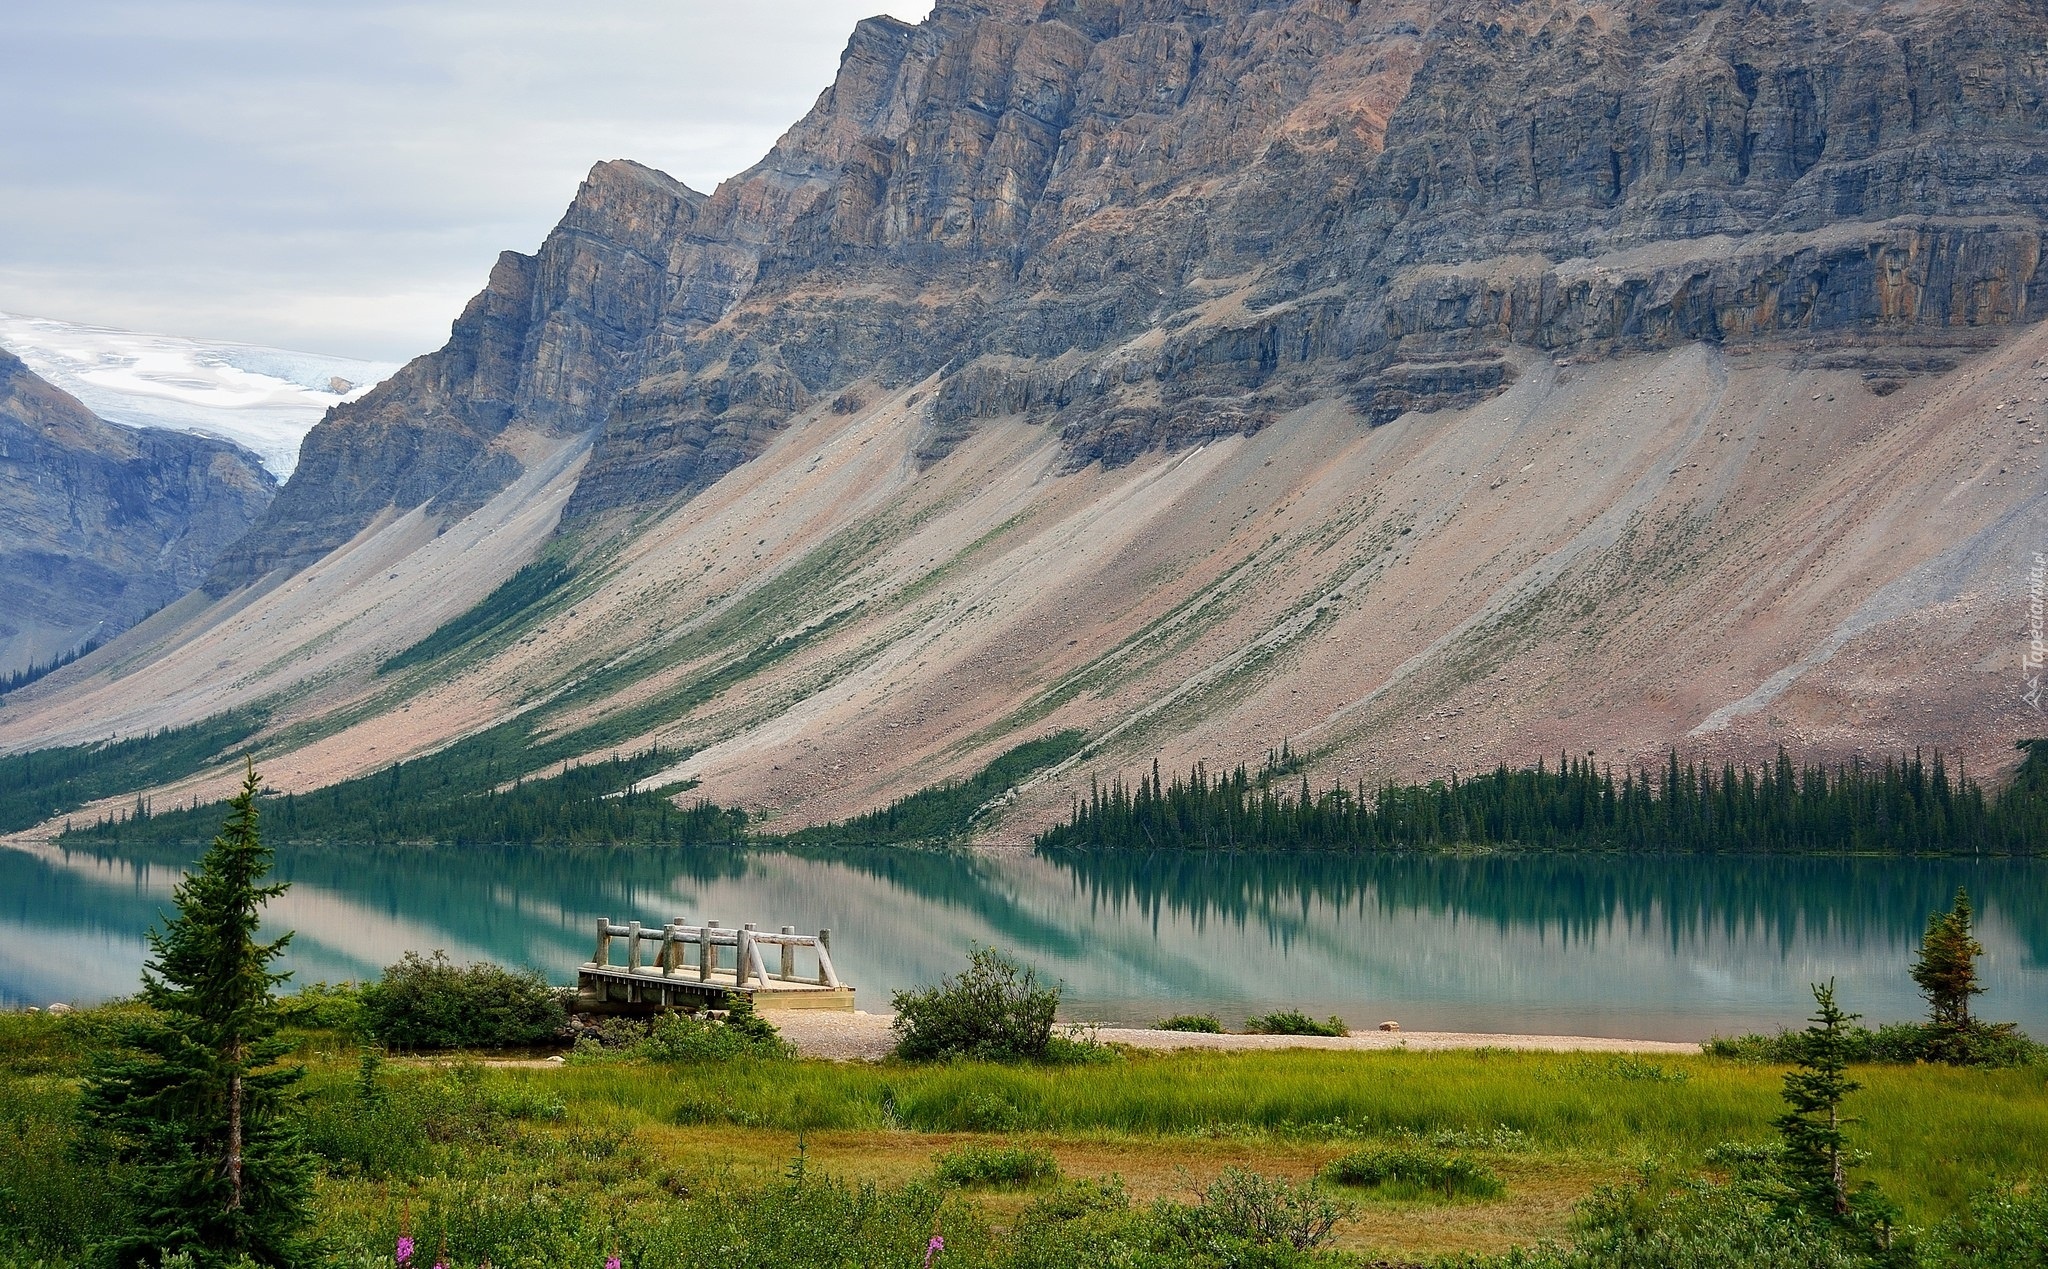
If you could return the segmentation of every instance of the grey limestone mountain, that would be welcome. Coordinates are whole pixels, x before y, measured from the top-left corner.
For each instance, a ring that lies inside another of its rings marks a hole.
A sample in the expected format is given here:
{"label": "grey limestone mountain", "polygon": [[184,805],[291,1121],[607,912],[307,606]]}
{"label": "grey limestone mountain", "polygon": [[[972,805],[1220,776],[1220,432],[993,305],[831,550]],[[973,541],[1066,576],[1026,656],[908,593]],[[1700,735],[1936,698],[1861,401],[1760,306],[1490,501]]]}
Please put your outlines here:
{"label": "grey limestone mountain", "polygon": [[761,163],[706,197],[632,162],[598,164],[537,256],[506,253],[448,343],[315,431],[294,481],[214,580],[219,591],[338,546],[388,507],[471,508],[520,470],[507,428],[594,432],[597,446],[566,513],[571,523],[657,505],[747,461],[794,412],[866,380],[888,386],[931,379],[927,456],[941,455],[982,418],[1022,411],[1057,423],[1074,466],[1256,429],[1307,400],[1348,395],[1368,421],[1482,399],[1512,380],[1511,346],[1566,360],[1680,345],[1790,343],[1889,390],[1912,374],[1947,368],[2001,327],[2048,314],[2048,289],[2036,281],[2048,208],[2048,16],[2038,4],[1993,0],[1633,0],[1587,3],[1296,0],[943,0],[921,26],[876,17],[855,30],[836,81]]}
{"label": "grey limestone mountain", "polygon": [[[0,705],[0,750],[79,742],[262,703],[272,719],[266,775],[299,790],[362,774],[511,720],[565,753],[680,751],[699,795],[798,823],[871,809],[1056,728],[1088,737],[1071,764],[1020,791],[1004,832],[1047,822],[1100,777],[1250,761],[1287,741],[1317,783],[1440,775],[1591,750],[1621,766],[1678,750],[1710,760],[1843,759],[1935,744],[1985,774],[2011,768],[2015,740],[2048,732],[2023,693],[2027,568],[2047,538],[2048,7],[2007,0],[939,0],[926,22],[861,22],[830,86],[759,164],[704,195],[634,162],[598,163],[537,253],[503,255],[447,342],[312,431],[293,478],[195,596],[54,685]],[[226,771],[164,791],[174,798],[225,791]]]}
{"label": "grey limestone mountain", "polygon": [[130,428],[103,421],[70,396],[33,374],[14,356],[0,349],[0,597],[0,672],[15,673],[73,651],[89,639],[108,639],[201,583],[224,549],[243,535],[275,494],[276,484],[254,456],[226,442],[169,430]]}

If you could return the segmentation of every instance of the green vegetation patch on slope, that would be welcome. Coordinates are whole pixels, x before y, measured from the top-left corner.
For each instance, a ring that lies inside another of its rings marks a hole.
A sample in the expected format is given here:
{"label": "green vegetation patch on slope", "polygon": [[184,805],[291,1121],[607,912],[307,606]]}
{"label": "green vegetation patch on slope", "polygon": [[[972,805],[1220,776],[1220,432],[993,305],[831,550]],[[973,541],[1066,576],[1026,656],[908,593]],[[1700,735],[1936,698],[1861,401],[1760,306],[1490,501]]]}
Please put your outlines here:
{"label": "green vegetation patch on slope", "polygon": [[215,763],[251,737],[264,724],[264,715],[258,710],[237,710],[212,717],[195,724],[131,739],[49,749],[0,758],[0,832],[25,829],[90,802],[186,777]]}
{"label": "green vegetation patch on slope", "polygon": [[1887,759],[1882,765],[1796,769],[1782,750],[1775,765],[1761,769],[1681,765],[1674,751],[1663,772],[1612,772],[1584,759],[1562,759],[1557,768],[1500,769],[1472,779],[1312,793],[1306,777],[1293,792],[1242,767],[1216,778],[1200,767],[1167,783],[1156,769],[1133,790],[1118,781],[1075,804],[1070,820],[1038,837],[1040,847],[1103,849],[1281,849],[1346,850],[1467,845],[1704,851],[1959,852],[2032,853],[2048,844],[2048,743],[2029,740],[2018,778],[1994,800],[1966,777],[1951,777],[1942,756]]}
{"label": "green vegetation patch on slope", "polygon": [[1067,729],[1006,750],[974,776],[962,781],[941,783],[905,797],[888,806],[835,824],[800,830],[781,839],[790,844],[817,845],[940,844],[961,840],[974,828],[979,811],[992,800],[1001,797],[1026,778],[1073,755],[1086,739],[1084,731]]}
{"label": "green vegetation patch on slope", "polygon": [[[557,761],[557,745],[530,747],[523,723],[497,727],[435,753],[313,792],[266,798],[262,803],[266,835],[279,842],[603,845],[634,843],[686,844],[735,841],[743,835],[746,815],[701,802],[688,808],[675,806],[667,791],[631,789],[637,782],[675,763],[679,754],[656,750],[563,768],[553,775],[535,775],[535,767]],[[101,842],[184,844],[208,839],[221,814],[217,805],[85,825],[66,834],[67,839]]]}
{"label": "green vegetation patch on slope", "polygon": [[[266,834],[279,843],[605,845],[738,843],[747,840],[747,813],[702,801],[679,808],[672,796],[689,785],[652,789],[635,787],[684,755],[657,749],[572,766],[570,756],[588,751],[593,738],[585,732],[535,745],[525,720],[499,726],[428,755],[308,793],[267,797],[262,801]],[[765,841],[807,845],[938,843],[960,840],[972,829],[978,811],[1024,778],[1076,752],[1084,734],[1067,730],[1014,747],[968,780],[937,785],[853,820]],[[208,840],[222,813],[219,803],[158,813],[139,803],[135,811],[69,829],[66,840],[97,844],[185,845]]]}
{"label": "green vegetation patch on slope", "polygon": [[482,637],[509,629],[575,577],[576,569],[558,558],[547,557],[524,566],[474,606],[429,634],[426,638],[390,658],[379,667],[378,674],[390,673],[440,657]]}

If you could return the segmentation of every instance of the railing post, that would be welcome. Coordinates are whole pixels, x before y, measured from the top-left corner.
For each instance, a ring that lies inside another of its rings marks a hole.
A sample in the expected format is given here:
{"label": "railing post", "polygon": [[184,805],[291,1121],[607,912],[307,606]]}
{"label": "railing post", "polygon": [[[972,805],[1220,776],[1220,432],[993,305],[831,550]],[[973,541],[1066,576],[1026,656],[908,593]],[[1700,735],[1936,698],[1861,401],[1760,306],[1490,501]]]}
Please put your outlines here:
{"label": "railing post", "polygon": [[638,969],[640,956],[640,946],[642,939],[642,927],[639,921],[630,921],[627,927],[627,969],[629,974]]}
{"label": "railing post", "polygon": [[593,960],[596,965],[602,967],[608,964],[611,924],[608,919],[601,917],[598,921],[598,938]]}
{"label": "railing post", "polygon": [[[786,941],[781,944],[779,973],[778,977],[783,981],[795,981],[795,960],[794,945]],[[791,925],[782,925],[779,932],[786,937],[795,935],[795,927]]]}
{"label": "railing post", "polygon": [[839,984],[830,956],[831,932],[829,928],[819,930],[817,938],[818,966],[818,985],[837,988]]}
{"label": "railing post", "polygon": [[736,951],[735,986],[743,986],[747,981],[754,953],[753,935],[756,929],[755,923],[743,923],[739,938],[739,942]]}
{"label": "railing post", "polygon": [[700,952],[699,975],[700,981],[709,981],[716,963],[716,951],[712,933],[720,927],[716,921],[707,921],[700,932]]}

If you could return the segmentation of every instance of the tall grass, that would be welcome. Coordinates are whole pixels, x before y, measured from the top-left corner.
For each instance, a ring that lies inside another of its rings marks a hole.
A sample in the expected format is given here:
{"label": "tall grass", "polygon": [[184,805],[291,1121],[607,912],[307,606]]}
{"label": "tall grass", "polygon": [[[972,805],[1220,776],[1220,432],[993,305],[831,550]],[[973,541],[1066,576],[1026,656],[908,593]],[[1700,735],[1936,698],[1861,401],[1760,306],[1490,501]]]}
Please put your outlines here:
{"label": "tall grass", "polygon": [[[1280,1052],[1139,1057],[1111,1066],[1055,1069],[964,1063],[935,1066],[766,1063],[665,1071],[660,1081],[630,1067],[574,1070],[544,1077],[570,1102],[626,1107],[674,1124],[720,1123],[776,1129],[991,1131],[1149,1136],[1281,1133],[1344,1139],[1410,1135],[1466,1141],[1515,1140],[1532,1150],[1629,1161],[1665,1156],[1696,1164],[1714,1144],[1772,1140],[1783,1068],[1737,1065],[1705,1058],[1659,1060],[1477,1051],[1462,1054]],[[2048,1176],[2048,1100],[2040,1067],[1991,1072],[1931,1067],[1868,1067],[1854,1072],[1866,1087],[1850,1100],[1855,1142],[1871,1154],[1869,1175],[1925,1215],[1949,1209],[1994,1177]]]}

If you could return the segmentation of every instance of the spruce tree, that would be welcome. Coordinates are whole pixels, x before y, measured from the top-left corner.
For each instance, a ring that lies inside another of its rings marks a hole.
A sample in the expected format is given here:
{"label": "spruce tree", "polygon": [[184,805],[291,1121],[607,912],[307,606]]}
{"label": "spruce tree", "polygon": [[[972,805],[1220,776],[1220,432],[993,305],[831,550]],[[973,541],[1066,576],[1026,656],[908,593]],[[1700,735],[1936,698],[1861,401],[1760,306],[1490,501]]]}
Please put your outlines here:
{"label": "spruce tree", "polygon": [[1975,960],[1985,951],[1972,935],[1973,913],[1966,891],[1959,888],[1952,910],[1931,916],[1911,975],[1930,1005],[1930,1022],[1927,1029],[1929,1056],[1956,1062],[1969,1061],[1973,1027],[1970,1011],[1970,997],[1984,993],[1976,978]]}
{"label": "spruce tree", "polygon": [[290,1047],[279,1038],[274,988],[288,976],[270,969],[291,936],[258,943],[259,908],[287,887],[261,884],[272,859],[258,832],[258,779],[252,763],[228,819],[197,867],[173,892],[179,914],[148,935],[152,958],[144,968],[142,999],[153,1013],[124,1032],[121,1045],[95,1056],[80,1107],[89,1127],[105,1136],[123,1161],[134,1226],[109,1240],[108,1250],[121,1265],[136,1265],[177,1251],[191,1254],[199,1265],[227,1264],[245,1256],[263,1265],[294,1265],[311,1189],[311,1164],[300,1143],[295,1088],[302,1069],[278,1065]]}
{"label": "spruce tree", "polygon": [[1844,1127],[1853,1122],[1840,1113],[1844,1098],[1862,1086],[1847,1077],[1848,1025],[1861,1015],[1846,1014],[1836,1005],[1833,980],[1811,986],[1819,1009],[1800,1038],[1798,1067],[1785,1075],[1782,1096],[1789,1109],[1774,1121],[1784,1142],[1783,1176],[1800,1205],[1818,1214],[1841,1220],[1851,1213],[1847,1171],[1851,1156]]}

